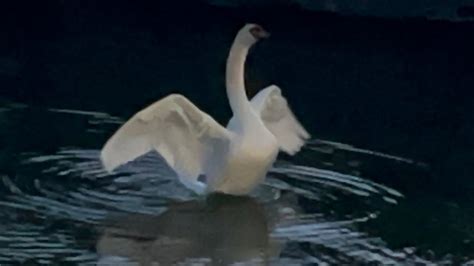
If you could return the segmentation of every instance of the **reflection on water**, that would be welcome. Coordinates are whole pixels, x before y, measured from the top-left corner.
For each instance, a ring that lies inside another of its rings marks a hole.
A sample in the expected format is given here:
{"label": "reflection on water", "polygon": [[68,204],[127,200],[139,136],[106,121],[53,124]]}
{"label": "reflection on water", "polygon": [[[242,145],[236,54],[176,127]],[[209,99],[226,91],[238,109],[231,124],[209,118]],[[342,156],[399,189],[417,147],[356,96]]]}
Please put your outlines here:
{"label": "reflection on water", "polygon": [[[151,153],[123,167],[111,176],[103,170],[98,158],[101,145],[111,132],[121,123],[121,119],[102,113],[59,109],[41,110],[15,105],[0,109],[0,120],[6,125],[0,132],[3,137],[21,140],[7,143],[1,151],[0,186],[0,264],[18,262],[57,264],[70,263],[111,265],[140,263],[146,265],[156,262],[166,265],[174,263],[201,265],[226,265],[234,263],[282,265],[355,263],[404,264],[451,262],[468,262],[472,257],[470,242],[464,245],[456,255],[440,243],[413,237],[413,230],[421,231],[424,225],[430,225],[431,208],[423,208],[423,219],[416,217],[417,206],[411,202],[413,195],[407,195],[388,185],[402,175],[427,171],[428,165],[408,159],[356,148],[348,145],[315,139],[296,158],[281,157],[271,171],[265,183],[249,197],[235,197],[216,195],[206,198],[200,198],[180,185],[173,173],[156,154]],[[455,248],[471,238],[469,226],[461,221],[457,224],[446,224],[444,235],[456,232],[460,236],[452,239],[451,244]],[[380,165],[398,170],[394,176],[377,176]],[[462,213],[467,217],[462,221],[471,221],[473,217],[458,209],[456,215]],[[411,211],[412,218],[403,216]]]}
{"label": "reflection on water", "polygon": [[170,265],[174,263],[196,261],[211,262],[215,265],[228,265],[232,263],[267,262],[272,258],[278,257],[280,248],[278,241],[269,237],[272,225],[268,221],[263,206],[253,198],[235,197],[219,195],[213,195],[205,201],[194,201],[171,204],[165,212],[159,215],[144,215],[132,214],[111,221],[98,241],[97,250],[102,257],[101,262],[107,265],[110,259],[115,260],[120,257],[148,265],[153,262],[158,262],[162,265]]}

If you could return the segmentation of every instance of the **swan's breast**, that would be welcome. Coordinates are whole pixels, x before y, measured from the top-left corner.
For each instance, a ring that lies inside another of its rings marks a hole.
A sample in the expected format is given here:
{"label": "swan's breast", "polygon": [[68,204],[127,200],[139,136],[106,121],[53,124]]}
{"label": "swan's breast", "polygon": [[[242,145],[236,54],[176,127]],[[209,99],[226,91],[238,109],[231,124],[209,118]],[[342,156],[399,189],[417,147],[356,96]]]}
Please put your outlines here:
{"label": "swan's breast", "polygon": [[278,147],[276,141],[273,136],[269,136],[269,137],[256,142],[247,140],[239,143],[236,143],[231,152],[225,168],[216,181],[214,185],[214,190],[230,194],[247,194],[263,181],[267,172],[275,160],[278,153]]}

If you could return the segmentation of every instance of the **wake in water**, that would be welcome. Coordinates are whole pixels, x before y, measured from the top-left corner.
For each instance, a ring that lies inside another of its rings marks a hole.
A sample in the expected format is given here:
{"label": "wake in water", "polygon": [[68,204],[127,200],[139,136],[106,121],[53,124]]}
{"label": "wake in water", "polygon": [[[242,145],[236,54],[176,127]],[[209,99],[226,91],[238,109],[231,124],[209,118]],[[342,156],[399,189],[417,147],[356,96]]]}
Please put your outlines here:
{"label": "wake in water", "polygon": [[[411,264],[428,262],[417,255],[414,248],[391,249],[382,238],[363,229],[365,224],[378,218],[380,213],[404,200],[401,192],[363,176],[364,156],[406,164],[421,165],[411,160],[358,149],[348,145],[318,140],[312,142],[295,161],[279,160],[271,171],[265,183],[249,197],[212,196],[205,200],[183,187],[176,179],[173,172],[156,153],[149,154],[109,175],[101,167],[98,149],[61,146],[54,153],[23,152],[20,156],[21,176],[1,175],[3,193],[0,199],[2,226],[0,237],[0,263],[32,261],[47,264],[64,262],[114,264],[161,262],[165,264],[178,262],[225,265],[232,263],[269,263],[273,265],[312,263],[326,264],[353,263]],[[43,115],[47,118],[66,115],[73,120],[85,120],[87,126],[77,138],[104,136],[97,128],[120,124],[120,119],[102,113],[55,109]],[[341,164],[332,155],[344,153],[346,157]]]}

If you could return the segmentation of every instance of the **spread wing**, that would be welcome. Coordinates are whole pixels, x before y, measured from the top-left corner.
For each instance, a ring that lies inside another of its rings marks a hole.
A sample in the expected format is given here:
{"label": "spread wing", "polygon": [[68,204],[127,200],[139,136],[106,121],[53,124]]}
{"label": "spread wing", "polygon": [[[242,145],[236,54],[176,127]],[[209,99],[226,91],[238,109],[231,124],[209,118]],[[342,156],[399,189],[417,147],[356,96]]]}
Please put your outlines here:
{"label": "spread wing", "polygon": [[261,118],[265,125],[274,135],[277,139],[281,150],[291,155],[297,153],[304,144],[306,140],[310,138],[309,134],[299,122],[292,112],[285,99],[281,94],[280,88],[274,85],[272,85],[262,90],[252,98],[251,105],[256,112],[260,114]]}
{"label": "spread wing", "polygon": [[198,176],[205,173],[207,168],[216,154],[227,148],[230,140],[230,133],[210,116],[200,110],[182,95],[170,95],[137,113],[118,130],[107,142],[101,151],[101,159],[105,168],[109,171],[146,153],[155,150],[162,155],[170,167],[174,169],[182,183],[197,192],[202,192],[204,184],[197,180]]}

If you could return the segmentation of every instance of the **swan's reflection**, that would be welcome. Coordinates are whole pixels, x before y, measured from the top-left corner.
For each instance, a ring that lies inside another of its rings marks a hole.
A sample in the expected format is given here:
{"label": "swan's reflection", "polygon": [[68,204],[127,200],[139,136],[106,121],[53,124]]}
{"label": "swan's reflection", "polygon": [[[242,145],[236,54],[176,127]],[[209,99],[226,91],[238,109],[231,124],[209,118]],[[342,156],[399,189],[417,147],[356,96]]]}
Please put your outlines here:
{"label": "swan's reflection", "polygon": [[109,264],[111,259],[123,258],[144,265],[156,263],[160,265],[171,265],[176,263],[198,261],[215,265],[227,265],[238,262],[252,263],[264,263],[279,254],[281,245],[277,240],[273,240],[268,236],[277,216],[265,211],[264,206],[252,198],[220,195],[213,195],[204,201],[196,201],[172,204],[167,211],[158,216],[140,215],[132,215],[111,221],[110,225],[106,228],[97,245],[97,251],[102,257],[101,264]]}

